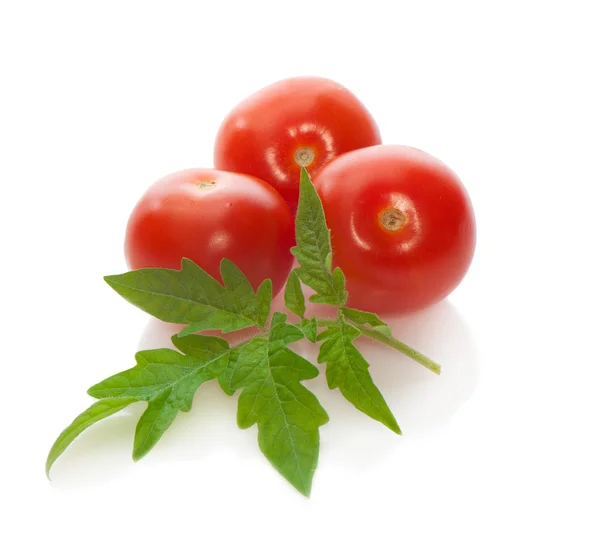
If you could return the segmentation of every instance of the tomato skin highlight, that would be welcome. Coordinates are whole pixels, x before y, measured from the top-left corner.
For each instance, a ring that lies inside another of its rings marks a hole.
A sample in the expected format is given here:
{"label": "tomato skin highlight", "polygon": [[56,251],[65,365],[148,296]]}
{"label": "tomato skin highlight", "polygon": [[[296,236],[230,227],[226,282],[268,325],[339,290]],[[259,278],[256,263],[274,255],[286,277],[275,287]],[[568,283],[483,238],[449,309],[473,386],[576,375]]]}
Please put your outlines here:
{"label": "tomato skin highlight", "polygon": [[314,174],[330,161],[341,154],[364,147],[380,144],[381,140],[378,127],[370,113],[354,94],[338,83],[327,79],[315,77],[300,77],[282,80],[260,90],[237,105],[224,120],[217,134],[214,151],[214,164],[216,168],[236,172],[241,172],[263,179],[277,189],[287,201],[294,214],[298,203],[300,165],[305,166],[310,173]]}
{"label": "tomato skin highlight", "polygon": [[293,260],[290,250],[294,243],[294,220],[284,200],[271,186],[254,177],[210,169],[190,169],[177,172],[160,179],[149,188],[134,208],[127,225],[125,244],[125,255],[129,268],[134,270],[146,267],[156,267],[180,269],[183,256],[189,258],[222,283],[219,267],[222,259],[227,258],[241,268],[255,290],[266,277],[272,279],[274,295],[281,290],[291,269]]}
{"label": "tomato skin highlight", "polygon": [[382,145],[355,151],[341,156],[327,165],[312,179],[322,200],[327,222],[331,232],[334,265],[341,267],[346,276],[349,293],[349,306],[377,313],[406,313],[424,308],[444,298],[456,288],[466,274],[474,255],[476,236],[475,216],[468,194],[457,176],[440,161],[428,154],[412,147]]}

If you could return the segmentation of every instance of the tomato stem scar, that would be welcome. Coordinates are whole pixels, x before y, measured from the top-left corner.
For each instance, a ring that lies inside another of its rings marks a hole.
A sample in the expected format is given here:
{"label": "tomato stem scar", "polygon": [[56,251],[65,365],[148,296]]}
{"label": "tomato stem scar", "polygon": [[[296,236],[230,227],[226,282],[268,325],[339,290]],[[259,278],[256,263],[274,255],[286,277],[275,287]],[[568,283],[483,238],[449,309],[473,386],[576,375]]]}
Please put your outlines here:
{"label": "tomato stem scar", "polygon": [[300,166],[305,167],[309,166],[313,162],[315,158],[315,152],[313,148],[307,147],[301,147],[295,152],[294,157],[295,162]]}
{"label": "tomato stem scar", "polygon": [[406,217],[399,209],[395,208],[388,208],[380,214],[379,219],[381,226],[385,229],[389,231],[397,231],[401,229],[404,225],[406,221]]}
{"label": "tomato stem scar", "polygon": [[197,189],[202,190],[206,190],[214,188],[216,186],[216,182],[214,181],[201,181],[194,184]]}

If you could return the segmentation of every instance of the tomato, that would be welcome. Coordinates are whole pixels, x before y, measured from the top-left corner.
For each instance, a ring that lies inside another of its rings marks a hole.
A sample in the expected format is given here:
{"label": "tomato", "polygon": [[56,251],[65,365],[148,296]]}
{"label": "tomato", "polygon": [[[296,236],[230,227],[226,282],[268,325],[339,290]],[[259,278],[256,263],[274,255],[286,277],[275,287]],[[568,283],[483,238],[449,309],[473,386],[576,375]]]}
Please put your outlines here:
{"label": "tomato", "polygon": [[284,200],[271,186],[254,177],[210,169],[191,169],[172,174],[154,183],[135,206],[127,225],[125,245],[125,254],[130,269],[157,267],[180,269],[182,257],[191,259],[215,278],[221,281],[219,266],[223,258],[229,259],[241,269],[255,290],[266,277],[272,279],[274,295],[281,290],[291,269],[293,258],[289,250],[294,242],[294,220]]}
{"label": "tomato", "polygon": [[360,101],[348,90],[339,84],[327,79],[312,77],[301,77],[283,80],[268,86],[247,98],[235,107],[224,120],[217,135],[214,152],[214,163],[216,168],[230,171],[246,173],[263,179],[277,189],[287,201],[294,213],[298,202],[300,166],[305,166],[310,173],[314,174],[327,163],[345,152],[381,143],[379,131],[374,119]]}
{"label": "tomato", "polygon": [[460,282],[470,266],[474,252],[476,232],[474,213],[467,192],[456,175],[444,164],[432,156],[414,148],[399,146],[376,146],[345,154],[327,165],[313,180],[321,198],[331,235],[334,265],[341,267],[346,276],[349,293],[349,306],[373,312],[400,313],[421,309],[446,297]]}

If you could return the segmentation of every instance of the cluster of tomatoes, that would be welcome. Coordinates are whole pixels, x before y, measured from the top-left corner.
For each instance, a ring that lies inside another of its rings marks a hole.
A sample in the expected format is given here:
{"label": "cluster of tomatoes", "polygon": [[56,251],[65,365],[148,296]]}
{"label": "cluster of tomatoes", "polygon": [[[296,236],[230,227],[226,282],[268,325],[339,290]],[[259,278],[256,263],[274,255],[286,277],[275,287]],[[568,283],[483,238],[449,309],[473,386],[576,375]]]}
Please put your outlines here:
{"label": "cluster of tomatoes", "polygon": [[135,207],[129,221],[126,236],[126,257],[130,268],[159,267],[179,269],[182,257],[188,257],[218,280],[221,258],[229,258],[244,272],[255,289],[266,277],[272,279],[274,295],[281,291],[294,264],[290,249],[295,243],[294,218],[298,200],[301,166],[307,169],[320,196],[331,236],[334,266],[339,266],[346,275],[350,306],[368,311],[398,313],[421,309],[447,296],[462,280],[472,260],[475,244],[475,220],[469,196],[457,176],[439,160],[415,148],[382,144],[378,126],[366,107],[346,88],[328,79],[305,77],[284,80],[264,88],[237,105],[224,120],[218,132],[214,150],[214,169],[190,169],[171,174],[152,185]]}

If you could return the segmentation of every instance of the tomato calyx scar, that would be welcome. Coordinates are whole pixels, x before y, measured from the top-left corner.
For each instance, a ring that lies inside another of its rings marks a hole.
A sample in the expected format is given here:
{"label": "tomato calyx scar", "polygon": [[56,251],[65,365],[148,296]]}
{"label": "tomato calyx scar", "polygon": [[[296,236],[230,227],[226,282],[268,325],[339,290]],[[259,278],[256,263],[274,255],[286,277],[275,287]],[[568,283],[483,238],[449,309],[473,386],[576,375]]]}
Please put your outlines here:
{"label": "tomato calyx scar", "polygon": [[406,221],[406,217],[402,211],[397,208],[388,208],[380,213],[379,218],[379,222],[382,228],[386,229],[384,230],[395,232],[400,230],[405,225]]}
{"label": "tomato calyx scar", "polygon": [[301,147],[297,149],[294,155],[294,159],[297,164],[302,167],[306,167],[310,165],[314,161],[315,157],[315,149],[308,147]]}
{"label": "tomato calyx scar", "polygon": [[194,186],[201,191],[206,190],[212,189],[216,186],[216,182],[214,181],[200,181],[196,183],[195,182]]}

